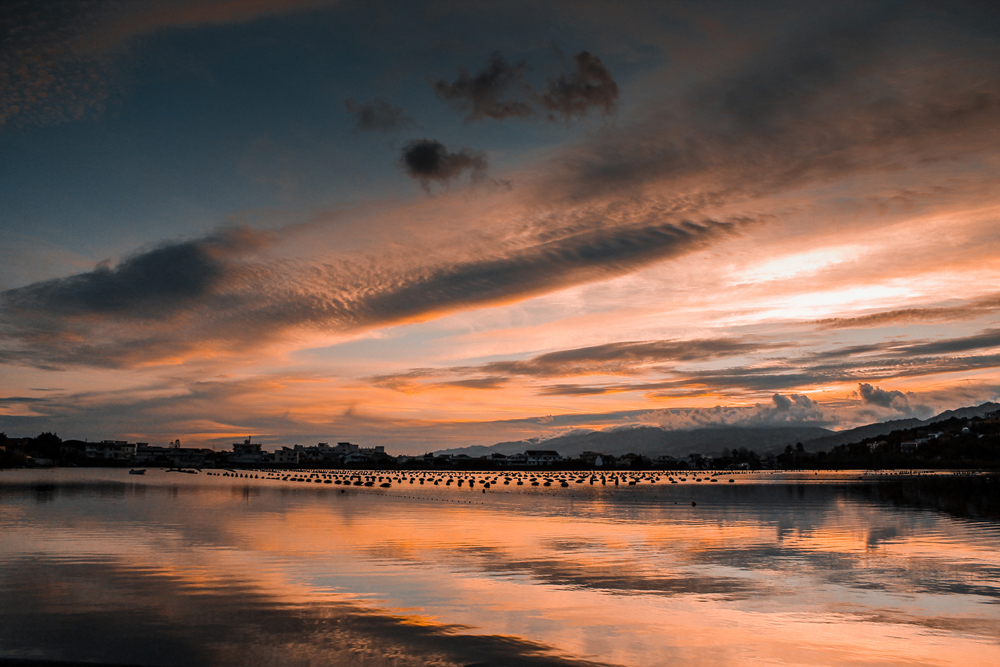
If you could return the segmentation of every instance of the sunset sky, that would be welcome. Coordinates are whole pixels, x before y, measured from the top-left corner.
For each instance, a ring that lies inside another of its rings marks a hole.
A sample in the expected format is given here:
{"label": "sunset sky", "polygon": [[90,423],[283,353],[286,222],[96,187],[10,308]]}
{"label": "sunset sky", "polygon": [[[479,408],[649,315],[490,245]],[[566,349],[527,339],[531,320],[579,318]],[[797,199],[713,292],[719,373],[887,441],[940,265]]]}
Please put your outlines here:
{"label": "sunset sky", "polygon": [[997,400],[1000,393],[1000,9],[995,2],[374,2],[299,0],[24,1],[0,8],[0,426],[11,437],[54,431],[64,438],[119,439],[224,447],[249,435],[272,446],[348,440],[404,453],[638,425],[812,425],[840,429]]}

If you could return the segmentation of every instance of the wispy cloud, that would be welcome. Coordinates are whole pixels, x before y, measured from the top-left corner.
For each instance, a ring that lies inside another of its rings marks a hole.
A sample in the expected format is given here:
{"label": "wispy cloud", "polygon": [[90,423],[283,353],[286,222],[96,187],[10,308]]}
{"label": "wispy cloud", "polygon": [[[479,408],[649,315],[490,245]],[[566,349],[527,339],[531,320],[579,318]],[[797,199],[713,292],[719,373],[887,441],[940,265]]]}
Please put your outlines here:
{"label": "wispy cloud", "polygon": [[37,365],[62,364],[127,365],[201,353],[212,354],[263,345],[296,328],[317,327],[336,333],[437,316],[444,312],[518,300],[552,290],[627,273],[639,267],[690,252],[737,230],[746,220],[636,224],[595,228],[517,247],[485,257],[396,269],[387,266],[373,270],[347,264],[292,269],[273,261],[241,262],[241,254],[260,250],[272,239],[247,230],[230,230],[197,240],[162,246],[126,259],[114,268],[101,266],[89,273],[31,285],[0,294],[0,328],[4,341],[3,358]]}
{"label": "wispy cloud", "polygon": [[[480,382],[485,382],[492,388],[517,377],[554,378],[606,375],[611,376],[632,376],[664,369],[662,365],[675,362],[696,361],[738,356],[758,352],[767,346],[756,342],[731,338],[711,339],[643,341],[629,341],[556,351],[520,360],[490,362],[476,366],[455,366],[444,368],[416,368],[403,373],[375,376],[368,379],[378,386],[409,391],[419,387],[422,380],[439,380],[440,378],[478,376],[471,379],[454,380],[445,384],[456,386],[475,386]],[[580,394],[607,393],[603,388],[578,387]],[[575,393],[570,385],[563,385],[568,393]]]}
{"label": "wispy cloud", "polygon": [[[853,384],[860,388],[855,392],[864,403],[908,414],[926,413],[926,406],[911,406],[903,393],[874,386],[871,380],[930,376],[1000,367],[1000,353],[969,355],[960,353],[1000,348],[996,332],[991,330],[976,335],[932,341],[895,342],[845,347],[808,354],[791,340],[763,342],[736,338],[626,342],[552,352],[521,360],[491,362],[479,365],[413,369],[404,373],[371,377],[373,385],[410,392],[441,384],[448,378],[461,378],[463,382],[488,377],[492,386],[499,377],[511,381],[518,377],[539,380],[581,378],[577,381],[533,385],[538,395],[577,397],[633,393],[654,398],[695,398],[702,395],[754,395],[775,391],[816,390]],[[718,360],[738,359],[741,364],[718,367]],[[616,379],[610,382],[595,379],[602,376]]]}
{"label": "wispy cloud", "polygon": [[905,324],[916,324],[932,322],[958,322],[989,314],[1000,310],[1000,296],[993,295],[988,297],[972,300],[961,305],[891,310],[852,317],[830,318],[818,320],[814,323],[821,329],[871,328]]}

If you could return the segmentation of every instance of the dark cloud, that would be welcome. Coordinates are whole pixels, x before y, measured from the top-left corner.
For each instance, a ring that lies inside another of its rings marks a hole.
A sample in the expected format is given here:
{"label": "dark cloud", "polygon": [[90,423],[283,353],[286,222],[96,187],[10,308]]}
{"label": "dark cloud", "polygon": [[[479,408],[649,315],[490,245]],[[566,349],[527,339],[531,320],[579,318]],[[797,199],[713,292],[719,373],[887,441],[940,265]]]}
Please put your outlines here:
{"label": "dark cloud", "polygon": [[222,274],[222,268],[199,243],[192,242],[166,246],[127,259],[114,268],[100,266],[92,272],[37,285],[8,293],[6,300],[10,307],[18,309],[30,304],[72,315],[87,313],[109,313],[128,312],[134,315],[154,317],[175,309],[203,296],[216,285]]}
{"label": "dark cloud", "polygon": [[807,396],[800,394],[792,394],[788,396],[784,396],[780,394],[776,393],[772,397],[772,401],[776,410],[783,411],[787,411],[797,407],[808,409],[817,406],[816,402]]}
{"label": "dark cloud", "polygon": [[193,241],[164,245],[126,259],[113,268],[101,264],[91,272],[35,284],[2,293],[2,303],[5,310],[12,313],[46,311],[69,317],[77,316],[126,314],[130,317],[143,318],[161,317],[204,297],[220,283],[226,272],[225,262],[229,257],[260,247],[267,242],[265,236],[247,229],[233,229]]}
{"label": "dark cloud", "polygon": [[498,120],[514,117],[527,117],[536,113],[527,102],[533,94],[529,85],[525,82],[524,77],[527,67],[524,62],[511,66],[500,53],[494,53],[484,69],[476,75],[471,75],[468,71],[461,69],[458,77],[452,84],[440,79],[434,83],[434,90],[442,98],[466,114],[465,119],[471,121],[487,118]]}
{"label": "dark cloud", "polygon": [[552,119],[560,115],[568,119],[574,116],[584,116],[593,108],[597,108],[604,114],[610,114],[613,110],[619,94],[618,87],[609,71],[599,58],[584,50],[573,58],[574,70],[549,80],[547,90],[540,100]]}
{"label": "dark cloud", "polygon": [[405,115],[402,107],[394,105],[380,98],[361,104],[349,98],[345,102],[346,110],[356,118],[355,131],[371,131],[387,133],[413,128],[415,124],[412,118]]}
{"label": "dark cloud", "polygon": [[457,152],[450,152],[443,144],[434,140],[423,139],[410,142],[402,150],[401,163],[407,174],[420,181],[423,188],[428,190],[432,182],[446,183],[458,177],[465,171],[470,171],[473,180],[481,180],[487,168],[487,160],[485,154],[464,148]]}
{"label": "dark cloud", "polygon": [[904,413],[910,413],[910,408],[909,401],[906,395],[897,390],[891,391],[884,390],[877,386],[874,386],[868,383],[859,383],[858,393],[864,403],[892,409]]}
{"label": "dark cloud", "polygon": [[[267,247],[273,240],[269,235],[245,228],[225,229],[200,239],[164,245],[130,256],[112,268],[104,264],[87,273],[33,284],[0,293],[0,359],[47,367],[64,364],[125,365],[182,354],[199,345],[199,335],[206,335],[205,344],[218,337],[205,329],[244,303],[243,290],[255,280],[242,256]],[[245,341],[257,336],[241,322],[238,329],[225,337]]]}

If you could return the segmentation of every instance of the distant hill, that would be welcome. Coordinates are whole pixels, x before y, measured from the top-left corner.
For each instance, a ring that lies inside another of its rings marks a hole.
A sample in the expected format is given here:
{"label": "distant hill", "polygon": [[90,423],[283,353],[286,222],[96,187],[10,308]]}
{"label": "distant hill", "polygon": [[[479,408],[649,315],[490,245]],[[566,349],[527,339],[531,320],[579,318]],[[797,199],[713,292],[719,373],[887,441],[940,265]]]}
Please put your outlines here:
{"label": "distant hill", "polygon": [[865,425],[824,436],[805,442],[804,446],[810,451],[825,451],[837,446],[861,441],[865,439],[889,434],[894,431],[918,427],[924,425],[926,421],[915,418],[909,418]]}
{"label": "distant hill", "polygon": [[988,402],[980,405],[942,412],[942,413],[925,421],[926,424],[929,424],[954,418],[968,418],[981,417],[989,413],[1000,410],[1000,404],[992,402]]}
{"label": "distant hill", "polygon": [[775,427],[714,427],[689,430],[668,430],[657,427],[643,427],[598,431],[575,432],[545,440],[534,439],[498,443],[490,446],[474,446],[441,450],[436,454],[449,455],[463,454],[475,458],[498,453],[508,455],[535,449],[556,450],[560,455],[574,457],[588,450],[617,456],[632,453],[653,457],[664,455],[683,457],[691,453],[718,454],[724,449],[748,448],[761,454],[782,450],[786,446],[801,442],[808,451],[826,451],[839,445],[855,443],[868,438],[886,435],[894,431],[928,425],[954,417],[967,418],[981,416],[1000,409],[1000,404],[989,402],[982,405],[947,411],[926,420],[911,418],[871,424],[839,432],[817,427],[801,426]]}
{"label": "distant hill", "polygon": [[831,435],[823,436],[803,443],[809,451],[824,451],[836,446],[855,443],[870,438],[886,435],[894,431],[921,427],[953,418],[966,418],[981,417],[988,413],[1000,410],[1000,404],[989,402],[977,406],[967,407],[943,412],[926,420],[911,418],[871,424],[835,433]]}
{"label": "distant hill", "polygon": [[587,450],[619,456],[629,453],[651,456],[668,455],[682,457],[694,452],[706,454],[742,447],[759,451],[778,449],[832,434],[829,430],[817,427],[721,427],[690,430],[667,430],[656,427],[637,427],[626,429],[572,433],[543,441],[531,440],[499,443],[491,446],[476,446],[444,450],[436,453],[454,455],[463,454],[473,457],[487,456],[493,453],[511,454],[533,449],[551,449],[563,456],[577,456]]}

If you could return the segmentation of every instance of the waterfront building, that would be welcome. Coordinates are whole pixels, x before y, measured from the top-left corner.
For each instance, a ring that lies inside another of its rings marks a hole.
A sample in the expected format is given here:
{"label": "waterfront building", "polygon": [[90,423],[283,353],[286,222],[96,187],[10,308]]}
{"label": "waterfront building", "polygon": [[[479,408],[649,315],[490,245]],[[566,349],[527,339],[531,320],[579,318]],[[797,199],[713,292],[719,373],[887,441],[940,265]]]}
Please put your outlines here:
{"label": "waterfront building", "polygon": [[231,463],[238,465],[259,465],[269,461],[271,457],[267,452],[262,451],[262,445],[259,443],[251,443],[252,438],[248,437],[243,443],[234,443]]}
{"label": "waterfront building", "polygon": [[136,451],[136,444],[131,444],[126,441],[105,440],[99,443],[86,443],[84,454],[86,458],[93,459],[111,461],[131,461]]}
{"label": "waterfront building", "polygon": [[527,465],[550,465],[561,460],[561,456],[555,450],[527,450],[525,453]]}

